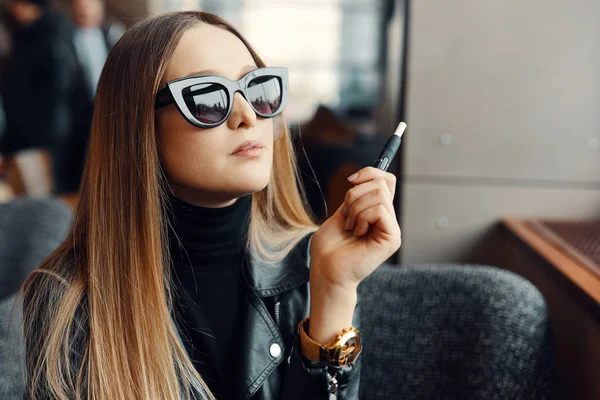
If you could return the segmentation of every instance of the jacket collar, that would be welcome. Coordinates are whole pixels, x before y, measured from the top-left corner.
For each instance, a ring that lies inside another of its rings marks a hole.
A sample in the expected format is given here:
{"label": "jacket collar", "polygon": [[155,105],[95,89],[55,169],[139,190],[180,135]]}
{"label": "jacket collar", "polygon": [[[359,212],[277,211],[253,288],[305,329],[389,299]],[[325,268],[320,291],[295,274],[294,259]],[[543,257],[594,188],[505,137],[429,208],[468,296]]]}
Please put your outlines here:
{"label": "jacket collar", "polygon": [[250,257],[250,261],[248,264],[248,282],[258,296],[262,298],[275,296],[299,286],[305,285],[309,280],[310,250],[310,245],[312,238],[312,233],[305,236],[282,261],[275,263],[266,262],[255,257]]}

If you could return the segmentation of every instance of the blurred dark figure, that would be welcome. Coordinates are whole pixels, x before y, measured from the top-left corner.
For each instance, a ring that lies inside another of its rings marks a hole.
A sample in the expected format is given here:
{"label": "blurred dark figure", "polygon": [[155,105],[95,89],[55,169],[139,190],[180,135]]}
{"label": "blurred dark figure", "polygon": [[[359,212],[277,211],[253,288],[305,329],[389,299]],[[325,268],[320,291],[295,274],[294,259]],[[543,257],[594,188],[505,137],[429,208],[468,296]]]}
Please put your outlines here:
{"label": "blurred dark figure", "polygon": [[77,78],[77,60],[72,46],[73,26],[67,19],[50,8],[51,0],[8,0],[7,10],[13,34],[12,53],[7,63],[2,80],[2,94],[6,119],[6,130],[0,142],[0,152],[6,157],[21,151],[31,149],[42,149],[48,151],[52,160],[54,188],[57,193],[70,191],[72,185],[68,176],[68,155],[66,151],[72,130],[72,108],[71,103]]}
{"label": "blurred dark figure", "polygon": [[345,199],[346,192],[355,185],[348,182],[346,178],[364,167],[373,163],[387,138],[374,132],[368,132],[355,121],[370,121],[372,117],[369,110],[361,110],[360,114],[355,110],[348,110],[343,113],[334,111],[326,106],[319,106],[312,119],[301,128],[301,135],[295,135],[299,170],[302,182],[305,188],[308,204],[318,223],[322,222],[339,208]]}
{"label": "blurred dark figure", "polygon": [[[2,139],[2,137],[4,133],[6,124],[6,119],[4,111],[3,101],[1,97],[0,98],[0,142]],[[1,161],[0,159],[0,163],[1,165]]]}
{"label": "blurred dark figure", "polygon": [[296,146],[304,146],[304,152],[301,147],[297,149],[298,165],[302,182],[305,188],[308,203],[318,223],[324,221],[329,215],[333,214],[343,201],[346,193],[352,186],[346,178],[366,165],[366,160],[354,146],[356,134],[347,127],[335,114],[332,110],[325,106],[319,106],[314,116],[301,130],[301,137],[295,135],[301,142]]}
{"label": "blurred dark figure", "polygon": [[93,111],[93,105],[97,86],[103,66],[112,47],[125,31],[123,25],[116,22],[108,21],[105,16],[105,6],[103,0],[70,0],[71,13],[75,28],[73,39],[74,50],[77,57],[79,84],[73,97],[73,133],[69,153],[69,171],[70,192],[76,192],[82,175],[89,138],[90,127]]}

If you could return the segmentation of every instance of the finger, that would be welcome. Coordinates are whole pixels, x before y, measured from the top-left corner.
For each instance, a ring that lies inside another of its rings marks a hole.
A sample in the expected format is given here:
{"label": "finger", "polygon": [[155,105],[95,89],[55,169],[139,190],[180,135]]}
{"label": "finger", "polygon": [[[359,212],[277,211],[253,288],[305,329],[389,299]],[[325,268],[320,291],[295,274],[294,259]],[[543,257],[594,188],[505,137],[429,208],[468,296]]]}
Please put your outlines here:
{"label": "finger", "polygon": [[393,199],[395,194],[396,184],[396,177],[392,173],[386,172],[376,168],[372,167],[367,167],[362,169],[356,173],[348,177],[348,181],[354,184],[358,184],[362,183],[379,178],[381,178],[385,180],[389,188],[391,194]]}
{"label": "finger", "polygon": [[342,213],[344,216],[348,216],[349,210],[353,206],[355,202],[368,193],[374,191],[378,191],[387,192],[391,199],[393,197],[389,192],[389,188],[386,181],[382,178],[378,178],[373,180],[362,183],[355,186],[346,192],[346,195],[344,201],[344,206],[346,206],[342,208]]}
{"label": "finger", "polygon": [[378,205],[382,205],[387,209],[390,214],[395,216],[395,212],[392,199],[387,188],[378,187],[359,198],[351,207],[350,206],[345,226],[346,230],[354,230],[358,215],[365,210]]}
{"label": "finger", "polygon": [[382,241],[382,242],[391,242],[393,246],[400,246],[400,229],[396,218],[390,214],[388,210],[383,205],[378,205],[362,211],[357,218],[357,226],[354,232],[354,235],[359,237],[368,233],[370,226],[372,229],[373,237]]}

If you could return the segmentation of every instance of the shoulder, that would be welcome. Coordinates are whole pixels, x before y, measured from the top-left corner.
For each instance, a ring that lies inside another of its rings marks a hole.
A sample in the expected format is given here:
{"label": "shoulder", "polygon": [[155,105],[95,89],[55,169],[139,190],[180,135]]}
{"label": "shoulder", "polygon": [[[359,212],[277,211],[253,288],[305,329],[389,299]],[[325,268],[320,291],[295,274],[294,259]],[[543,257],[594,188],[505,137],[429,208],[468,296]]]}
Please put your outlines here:
{"label": "shoulder", "polygon": [[61,13],[55,11],[51,11],[49,17],[50,20],[53,27],[53,31],[57,34],[64,35],[68,35],[73,34],[75,30],[75,26],[73,22],[65,15]]}
{"label": "shoulder", "polygon": [[310,252],[311,243],[314,232],[310,232],[301,238],[282,261],[283,265],[282,266],[285,271],[308,277],[308,271],[310,267],[311,251]]}
{"label": "shoulder", "polygon": [[126,31],[126,26],[122,22],[118,20],[113,18],[109,18],[106,22],[103,27],[103,31],[107,41],[110,47],[113,47],[124,34]]}
{"label": "shoulder", "polygon": [[[49,384],[50,380],[45,371],[49,368],[62,372],[60,379],[67,383],[82,370],[89,330],[86,308],[85,294],[80,289],[82,285],[73,282],[71,278],[56,271],[45,270],[38,268],[28,279],[24,287],[23,306],[23,336],[24,340],[26,389],[30,395],[26,398],[46,398],[51,391]],[[67,362],[62,355],[69,353]],[[56,357],[56,353],[60,353],[61,357]]]}
{"label": "shoulder", "polygon": [[61,245],[58,249],[30,274],[23,285],[23,314],[26,336],[35,337],[43,336],[58,319],[65,319],[69,313],[75,322],[81,322],[84,317],[82,313],[86,295],[85,285],[82,279],[77,277],[72,250],[65,245]]}
{"label": "shoulder", "polygon": [[250,283],[261,297],[269,297],[274,296],[307,284],[309,280],[310,252],[310,243],[312,236],[311,232],[301,236],[299,240],[292,244],[291,248],[280,261],[275,262],[271,262],[263,260],[259,257],[252,257],[249,265],[250,273],[249,275]]}
{"label": "shoulder", "polygon": [[73,324],[66,324],[72,327],[71,337],[80,336],[87,330],[87,314],[85,285],[80,279],[76,279],[72,269],[67,263],[54,267],[45,263],[32,272],[23,286],[23,312],[24,332],[29,354],[37,354],[41,351],[47,335],[58,320],[70,319]]}
{"label": "shoulder", "polygon": [[48,42],[49,56],[64,59],[68,57],[74,57],[74,48],[75,26],[66,16],[56,12],[52,12],[48,17],[50,21],[46,39],[46,44]]}
{"label": "shoulder", "polygon": [[31,328],[25,332],[38,335],[47,329],[54,317],[55,312],[60,306],[71,284],[71,277],[58,270],[46,268],[42,265],[34,270],[29,276],[26,281],[23,288],[23,315],[25,326]]}
{"label": "shoulder", "polygon": [[314,232],[310,232],[303,237],[302,238],[291,251],[289,255],[290,256],[308,268],[310,265],[310,246]]}
{"label": "shoulder", "polygon": [[299,284],[304,284],[308,283],[309,277],[310,262],[311,256],[310,248],[313,232],[311,232],[302,237],[298,243],[296,244],[282,261],[282,265],[278,269],[282,272],[284,281],[292,284],[289,286],[293,287]]}
{"label": "shoulder", "polygon": [[44,24],[43,30],[45,34],[45,40],[53,43],[56,42],[69,42],[73,39],[75,31],[75,26],[67,16],[55,11],[50,11],[44,17],[43,25]]}
{"label": "shoulder", "polygon": [[23,287],[23,327],[26,361],[28,366],[28,370],[32,370],[34,366],[38,365],[39,359],[42,355],[45,339],[50,331],[53,319],[54,321],[53,310],[57,309],[68,287],[66,280],[62,277],[51,271],[43,271],[39,268],[32,272],[26,281]]}

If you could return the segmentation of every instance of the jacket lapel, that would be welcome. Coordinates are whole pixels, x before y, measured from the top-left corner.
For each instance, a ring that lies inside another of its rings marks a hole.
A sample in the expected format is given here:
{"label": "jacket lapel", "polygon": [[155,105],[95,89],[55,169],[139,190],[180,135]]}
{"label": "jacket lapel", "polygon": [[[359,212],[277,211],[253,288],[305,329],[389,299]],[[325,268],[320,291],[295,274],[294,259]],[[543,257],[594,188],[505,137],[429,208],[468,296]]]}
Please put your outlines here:
{"label": "jacket lapel", "polygon": [[[250,399],[262,385],[284,358],[285,352],[285,345],[281,335],[263,300],[250,292],[248,296],[248,302],[242,332],[243,337],[240,349],[238,384],[239,398]],[[271,348],[278,345],[281,353],[275,358]]]}
{"label": "jacket lapel", "polygon": [[[283,360],[288,352],[280,330],[273,318],[266,305],[265,298],[277,296],[300,286],[306,285],[309,279],[309,254],[311,234],[302,239],[294,249],[279,263],[267,263],[256,258],[251,258],[247,265],[247,280],[249,285],[248,296],[248,301],[242,333],[243,337],[240,349],[239,382],[238,386],[241,392],[238,398],[248,400],[263,386],[265,382]],[[273,353],[271,348],[279,346],[279,354]]]}

